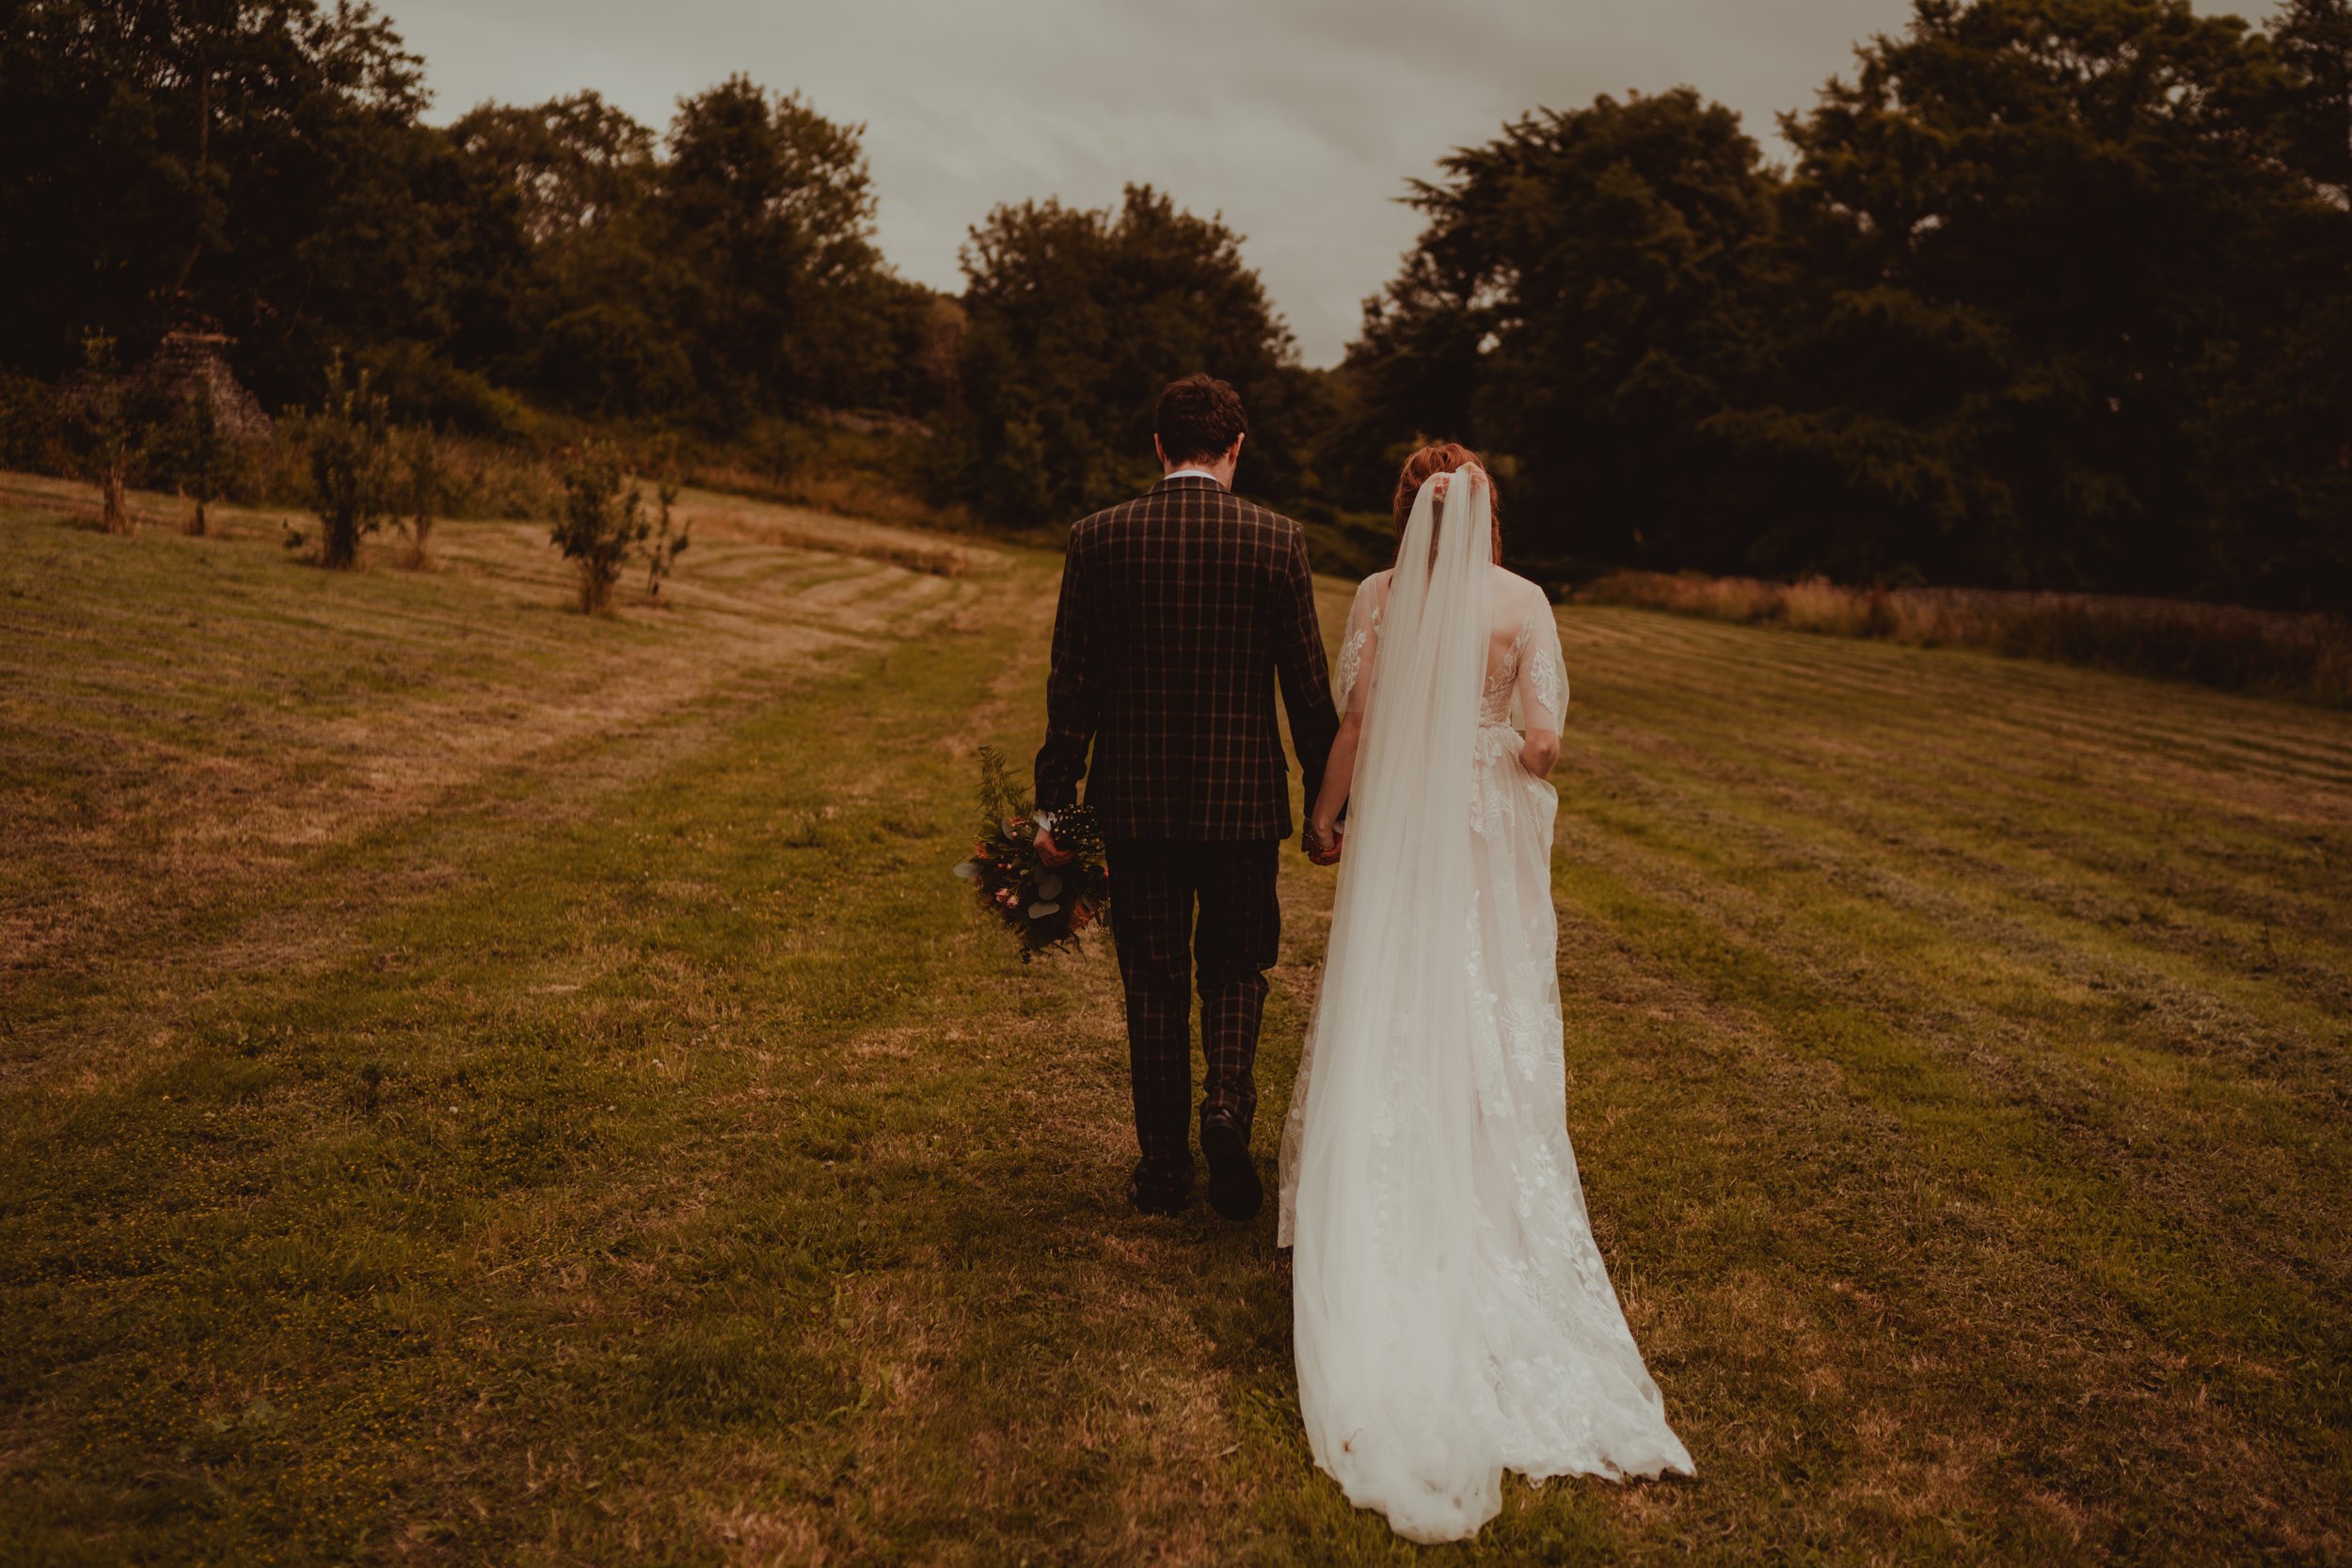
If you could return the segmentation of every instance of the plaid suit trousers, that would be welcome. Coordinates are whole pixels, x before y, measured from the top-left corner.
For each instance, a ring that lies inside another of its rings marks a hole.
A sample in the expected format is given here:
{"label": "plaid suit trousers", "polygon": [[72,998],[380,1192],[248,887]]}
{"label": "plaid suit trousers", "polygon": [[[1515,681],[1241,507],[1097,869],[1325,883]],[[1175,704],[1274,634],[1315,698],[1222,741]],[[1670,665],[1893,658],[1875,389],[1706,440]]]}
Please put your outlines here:
{"label": "plaid suit trousers", "polygon": [[1252,1069],[1267,986],[1265,973],[1278,959],[1280,925],[1277,886],[1280,840],[1221,842],[1119,838],[1107,845],[1113,893],[1112,928],[1125,996],[1141,1185],[1161,1196],[1178,1196],[1188,1189],[1194,1169],[1187,1127],[1192,1081],[1191,984],[1198,980],[1205,1071],[1201,1113],[1231,1111],[1248,1137],[1257,1101]]}

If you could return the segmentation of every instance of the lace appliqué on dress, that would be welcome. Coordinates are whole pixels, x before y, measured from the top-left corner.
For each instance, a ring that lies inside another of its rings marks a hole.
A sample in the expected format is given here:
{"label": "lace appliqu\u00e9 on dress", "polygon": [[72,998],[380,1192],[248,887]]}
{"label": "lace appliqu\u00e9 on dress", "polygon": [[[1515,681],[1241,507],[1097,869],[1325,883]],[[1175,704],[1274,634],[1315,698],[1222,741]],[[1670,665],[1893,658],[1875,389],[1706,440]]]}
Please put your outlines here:
{"label": "lace appliqu\u00e9 on dress", "polygon": [[1508,722],[1511,695],[1523,657],[1532,639],[1534,628],[1532,622],[1523,624],[1501,660],[1487,677],[1483,688],[1482,721],[1500,725]]}
{"label": "lace appliqu\u00e9 on dress", "polygon": [[1512,775],[1524,775],[1517,760],[1522,738],[1507,725],[1490,724],[1481,726],[1474,742],[1469,809],[1470,825],[1473,832],[1484,836],[1509,824],[1513,804],[1504,784]]}
{"label": "lace appliqu\u00e9 on dress", "polygon": [[[1556,723],[1565,716],[1565,676],[1556,646],[1550,640],[1544,640],[1535,646],[1534,662],[1529,671],[1529,678],[1536,698]],[[1529,638],[1534,629],[1532,623],[1520,633],[1523,640]]]}
{"label": "lace appliqu\u00e9 on dress", "polygon": [[1344,639],[1338,660],[1334,679],[1334,703],[1339,711],[1346,712],[1359,676],[1363,656],[1369,641],[1379,635],[1385,606],[1375,608],[1369,626],[1357,629]]}

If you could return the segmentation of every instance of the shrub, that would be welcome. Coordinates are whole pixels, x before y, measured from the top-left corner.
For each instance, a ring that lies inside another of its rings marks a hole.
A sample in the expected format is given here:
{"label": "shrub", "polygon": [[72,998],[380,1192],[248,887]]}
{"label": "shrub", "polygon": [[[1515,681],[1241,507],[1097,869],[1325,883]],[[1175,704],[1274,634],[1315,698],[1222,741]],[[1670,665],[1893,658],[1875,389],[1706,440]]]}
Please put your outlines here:
{"label": "shrub", "polygon": [[660,511],[660,521],[647,550],[648,562],[647,595],[658,600],[661,583],[673,571],[676,557],[687,549],[691,542],[687,527],[682,525],[674,528],[674,510],[681,486],[675,476],[666,475],[659,482],[657,490]]}
{"label": "shrub", "polygon": [[612,590],[630,549],[646,539],[651,529],[644,515],[642,491],[626,481],[619,463],[608,448],[590,448],[563,473],[565,496],[562,514],[551,531],[551,541],[580,572],[580,608],[584,613],[601,613],[609,609]]}
{"label": "shrub", "polygon": [[313,509],[322,526],[321,564],[344,570],[356,564],[359,544],[365,536],[378,530],[393,514],[395,478],[382,400],[373,391],[366,370],[348,379],[340,354],[329,362],[326,397],[320,413],[304,421],[303,435],[310,461]]}
{"label": "shrub", "polygon": [[71,437],[60,401],[51,386],[38,378],[0,370],[0,467],[47,473],[64,473],[73,466]]}
{"label": "shrub", "polygon": [[1783,590],[1779,598],[1780,616],[1792,628],[1843,636],[1883,635],[1883,594],[1864,594],[1837,586],[1821,577],[1813,575]]}
{"label": "shrub", "polygon": [[537,421],[519,398],[474,372],[454,366],[421,343],[404,342],[376,346],[366,353],[363,363],[376,390],[384,396],[389,417],[402,422],[437,427],[498,439],[515,439],[530,436]]}
{"label": "shrub", "polygon": [[190,499],[193,509],[183,524],[183,531],[193,537],[208,533],[208,506],[230,489],[235,480],[238,452],[222,423],[213,397],[201,391],[184,400],[170,421],[159,430],[153,465],[158,477]]}
{"label": "shrub", "polygon": [[130,468],[142,453],[144,432],[131,385],[119,371],[114,338],[100,331],[84,338],[83,369],[68,398],[79,465],[86,478],[98,486],[101,496],[101,523],[105,532],[126,534],[133,531],[134,522],[125,501]]}
{"label": "shrub", "polygon": [[401,442],[402,497],[411,541],[411,567],[421,568],[429,563],[429,540],[435,515],[447,506],[453,474],[449,453],[440,437],[429,428],[405,432]]}

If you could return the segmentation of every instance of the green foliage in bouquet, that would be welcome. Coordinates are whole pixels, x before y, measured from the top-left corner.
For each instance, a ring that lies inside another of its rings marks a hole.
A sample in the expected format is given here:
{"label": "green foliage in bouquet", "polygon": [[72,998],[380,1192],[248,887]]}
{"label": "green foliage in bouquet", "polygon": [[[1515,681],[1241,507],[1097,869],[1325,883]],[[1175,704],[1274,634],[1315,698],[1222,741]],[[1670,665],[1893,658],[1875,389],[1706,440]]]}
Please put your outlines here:
{"label": "green foliage in bouquet", "polygon": [[992,747],[980,750],[982,820],[972,856],[955,867],[955,874],[972,884],[982,910],[1020,936],[1024,962],[1055,946],[1078,945],[1080,934],[1090,925],[1109,925],[1109,883],[1104,838],[1089,809],[1080,805],[1051,815],[1056,845],[1073,858],[1059,866],[1044,863],[1034,845],[1040,820],[1030,800],[1018,791],[1003,756]]}

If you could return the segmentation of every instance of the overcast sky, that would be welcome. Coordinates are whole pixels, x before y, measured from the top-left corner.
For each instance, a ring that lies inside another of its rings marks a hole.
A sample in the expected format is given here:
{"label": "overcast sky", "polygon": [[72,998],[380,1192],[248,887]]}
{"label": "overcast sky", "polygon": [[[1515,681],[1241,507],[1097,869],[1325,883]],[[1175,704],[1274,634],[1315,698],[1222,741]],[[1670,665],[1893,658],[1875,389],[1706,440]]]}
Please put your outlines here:
{"label": "overcast sky", "polygon": [[1686,83],[1738,110],[1772,157],[1783,155],[1773,114],[1807,103],[1824,78],[1848,70],[1853,40],[1902,26],[1908,0],[385,0],[383,7],[425,62],[439,121],[487,99],[531,103],[589,87],[660,129],[678,98],[741,70],[772,88],[799,88],[827,117],[866,123],[882,251],[905,277],[960,291],[957,251],[968,229],[997,202],[1049,197],[1090,207],[1115,202],[1125,181],[1150,182],[1196,213],[1222,212],[1312,365],[1334,363],[1358,326],[1361,300],[1391,277],[1419,225],[1393,198],[1453,147],[1485,140],[1527,108],[1580,106],[1600,92],[1658,91]]}

